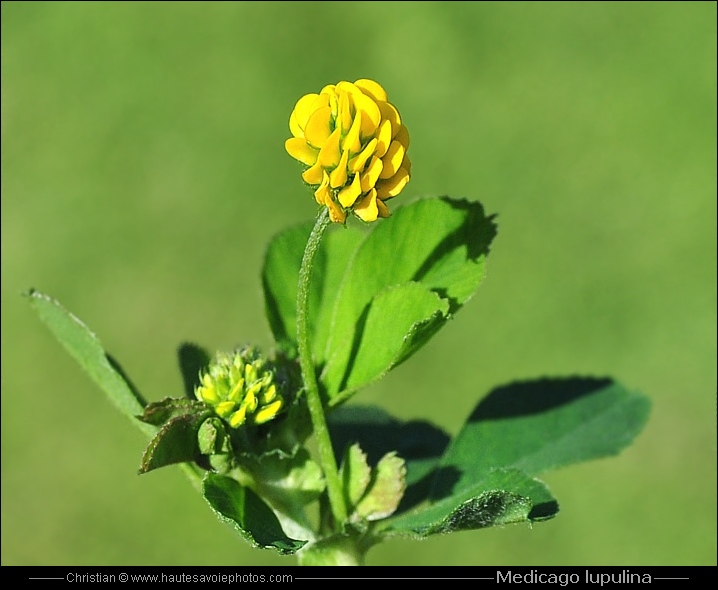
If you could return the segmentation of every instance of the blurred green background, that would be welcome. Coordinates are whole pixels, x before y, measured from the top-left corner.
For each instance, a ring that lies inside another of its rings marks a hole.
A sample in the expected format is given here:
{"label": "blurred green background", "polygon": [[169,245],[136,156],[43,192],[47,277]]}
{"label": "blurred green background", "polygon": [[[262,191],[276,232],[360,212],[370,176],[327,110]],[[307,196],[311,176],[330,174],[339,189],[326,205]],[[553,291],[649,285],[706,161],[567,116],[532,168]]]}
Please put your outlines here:
{"label": "blurred green background", "polygon": [[369,552],[368,564],[613,565],[716,564],[716,4],[711,2],[565,3],[381,2],[123,3],[2,3],[2,564],[294,564],[294,559],[252,549],[216,518],[175,468],[136,476],[145,441],[139,431],[119,415],[43,326],[20,295],[31,286],[50,293],[86,322],[150,400],[182,393],[175,353],[178,343],[190,339],[213,350],[250,342],[270,347],[259,276],[267,240],[286,227],[315,217],[316,205],[299,178],[300,166],[283,151],[290,111],[299,96],[343,79],[374,78],[384,85],[410,129],[413,176],[393,208],[418,196],[447,194],[482,201],[499,223],[486,281],[472,302],[420,354],[354,400],[378,404],[404,419],[428,418],[454,434],[480,397],[498,384],[547,375],[610,375],[652,397],[655,409],[644,433],[621,456],[545,474],[563,509],[556,519],[539,525],[475,531],[423,541],[393,540]]}

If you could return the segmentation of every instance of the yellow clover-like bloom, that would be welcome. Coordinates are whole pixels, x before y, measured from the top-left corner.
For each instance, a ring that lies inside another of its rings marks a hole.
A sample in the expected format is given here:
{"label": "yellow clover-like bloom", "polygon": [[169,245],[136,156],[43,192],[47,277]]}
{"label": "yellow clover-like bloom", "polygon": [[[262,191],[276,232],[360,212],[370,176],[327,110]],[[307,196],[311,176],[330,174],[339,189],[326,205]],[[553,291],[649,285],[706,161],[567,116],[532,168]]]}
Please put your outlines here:
{"label": "yellow clover-like bloom", "polygon": [[367,223],[390,215],[385,201],[398,195],[409,181],[411,165],[406,153],[409,145],[409,135],[396,108],[388,101],[386,92],[376,81],[361,78],[353,83],[345,81],[325,86],[319,94],[307,94],[298,100],[290,117],[289,126],[293,137],[284,142],[287,152],[308,167],[302,175],[305,182],[313,187],[317,202],[328,207],[331,221],[344,223],[350,210]]}
{"label": "yellow clover-like bloom", "polygon": [[262,424],[276,417],[285,407],[285,401],[278,389],[274,371],[271,366],[254,348],[248,347],[230,354],[220,352],[206,371],[200,375],[200,384],[195,391],[196,397],[212,407],[217,415],[226,420],[232,428],[237,428],[246,423],[255,424]]}

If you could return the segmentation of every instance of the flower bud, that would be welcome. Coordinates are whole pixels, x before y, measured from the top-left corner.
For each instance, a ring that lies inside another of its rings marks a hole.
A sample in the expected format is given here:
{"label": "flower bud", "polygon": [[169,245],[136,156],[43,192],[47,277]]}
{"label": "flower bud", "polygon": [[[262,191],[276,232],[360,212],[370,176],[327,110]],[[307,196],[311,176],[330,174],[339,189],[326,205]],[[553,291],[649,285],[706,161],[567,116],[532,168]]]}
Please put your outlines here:
{"label": "flower bud", "polygon": [[230,354],[220,352],[205,372],[200,374],[200,384],[195,391],[196,397],[213,408],[216,414],[223,419],[234,429],[246,424],[262,424],[275,418],[285,408],[285,400],[278,388],[274,367],[252,347],[247,347]]}

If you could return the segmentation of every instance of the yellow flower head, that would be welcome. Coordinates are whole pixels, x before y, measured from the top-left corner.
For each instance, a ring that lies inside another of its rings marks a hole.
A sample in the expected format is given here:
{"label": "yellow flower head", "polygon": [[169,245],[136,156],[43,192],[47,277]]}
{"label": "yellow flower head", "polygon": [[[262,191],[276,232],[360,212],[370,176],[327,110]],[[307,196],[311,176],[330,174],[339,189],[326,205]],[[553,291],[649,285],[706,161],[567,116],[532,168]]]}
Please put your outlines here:
{"label": "yellow flower head", "polygon": [[307,94],[298,100],[290,117],[289,125],[293,137],[285,141],[285,148],[291,156],[308,166],[302,176],[305,182],[313,187],[317,203],[328,206],[331,221],[344,223],[349,209],[366,222],[390,216],[385,201],[399,194],[409,180],[411,164],[406,154],[409,144],[409,136],[397,110],[388,100],[385,90],[375,81],[361,78],[353,83],[345,81],[324,87],[319,94]]}
{"label": "yellow flower head", "polygon": [[196,389],[195,394],[198,399],[213,407],[216,414],[227,421],[232,428],[237,428],[246,423],[261,424],[273,419],[285,408],[285,401],[278,388],[273,368],[254,348],[248,347],[230,354],[220,353],[204,373],[200,374],[200,384]]}

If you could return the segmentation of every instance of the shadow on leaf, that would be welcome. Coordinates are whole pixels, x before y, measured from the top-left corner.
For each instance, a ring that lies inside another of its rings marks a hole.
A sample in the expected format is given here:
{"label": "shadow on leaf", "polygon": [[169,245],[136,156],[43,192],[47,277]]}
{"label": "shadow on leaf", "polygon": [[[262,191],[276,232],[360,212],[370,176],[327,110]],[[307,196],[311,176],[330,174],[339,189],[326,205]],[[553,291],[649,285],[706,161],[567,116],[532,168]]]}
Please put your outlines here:
{"label": "shadow on leaf", "polygon": [[450,440],[449,436],[439,428],[425,421],[415,421],[403,422],[391,416],[380,408],[372,406],[340,406],[328,416],[328,425],[336,457],[341,457],[350,445],[357,443],[366,454],[369,465],[376,465],[385,454],[394,451],[405,460],[407,469],[406,483],[407,489],[396,513],[398,514],[415,506],[427,498],[435,469]]}
{"label": "shadow on leaf", "polygon": [[177,352],[179,364],[185,390],[185,395],[192,400],[196,399],[194,393],[196,388],[200,383],[200,371],[206,368],[210,362],[210,357],[206,350],[196,344],[190,343],[182,343],[179,347]]}
{"label": "shadow on leaf", "polygon": [[495,388],[480,402],[469,418],[469,422],[514,418],[543,413],[571,403],[583,397],[600,391],[612,384],[612,380],[605,378],[583,378],[575,377],[563,379],[544,379],[533,381],[513,383]]}

